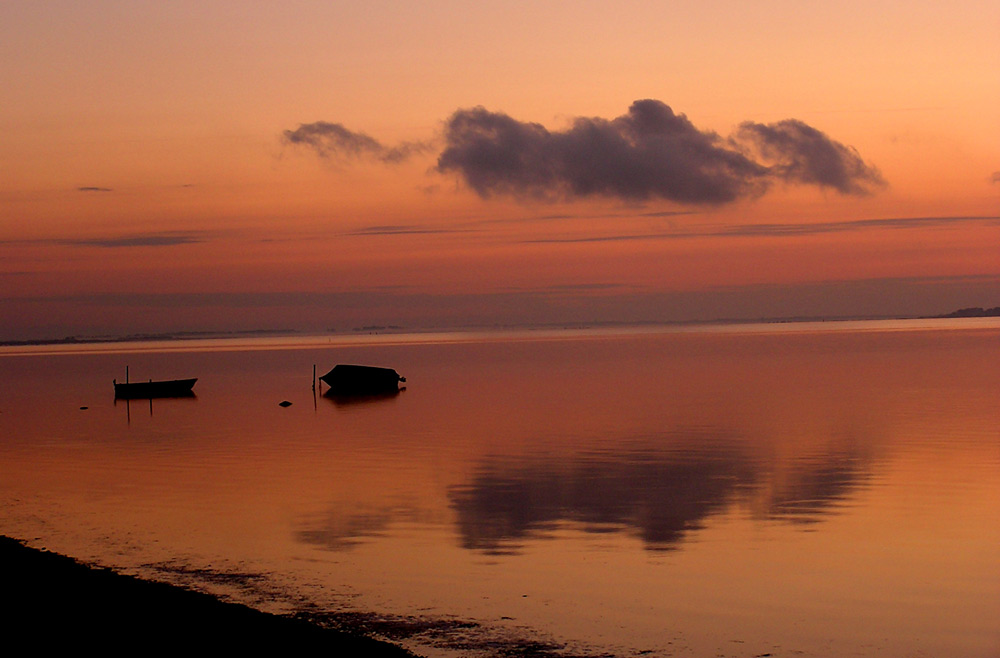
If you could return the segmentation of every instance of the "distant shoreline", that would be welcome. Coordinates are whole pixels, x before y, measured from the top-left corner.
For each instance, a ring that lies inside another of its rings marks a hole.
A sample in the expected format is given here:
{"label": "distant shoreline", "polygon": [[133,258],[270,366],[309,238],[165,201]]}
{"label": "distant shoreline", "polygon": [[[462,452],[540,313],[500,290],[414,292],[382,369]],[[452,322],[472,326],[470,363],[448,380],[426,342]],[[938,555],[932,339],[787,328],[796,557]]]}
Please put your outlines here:
{"label": "distant shoreline", "polygon": [[278,330],[266,329],[264,330],[220,331],[185,331],[177,332],[132,334],[116,336],[106,335],[81,336],[77,335],[58,338],[13,340],[0,341],[0,346],[6,347],[108,343],[196,340],[205,339],[293,335],[299,333],[295,330]]}
{"label": "distant shoreline", "polygon": [[1000,317],[1000,307],[989,308],[975,307],[970,307],[957,310],[948,314],[930,317],[937,319],[962,318],[973,318],[996,317]]}
{"label": "distant shoreline", "polygon": [[[740,318],[721,318],[705,320],[630,322],[550,323],[542,325],[490,325],[441,328],[425,327],[414,329],[396,325],[375,325],[355,328],[348,332],[327,331],[331,335],[355,335],[359,333],[389,333],[488,330],[574,328],[629,326],[674,326],[751,324],[778,324],[791,323],[950,319],[1000,317],[1000,308],[968,307],[942,315],[920,316],[807,316]],[[56,338],[13,340],[0,340],[0,347],[17,347],[155,342],[164,342],[253,337],[276,337],[302,335],[303,331],[292,329],[257,329],[229,331],[188,331],[118,335],[78,335]]]}

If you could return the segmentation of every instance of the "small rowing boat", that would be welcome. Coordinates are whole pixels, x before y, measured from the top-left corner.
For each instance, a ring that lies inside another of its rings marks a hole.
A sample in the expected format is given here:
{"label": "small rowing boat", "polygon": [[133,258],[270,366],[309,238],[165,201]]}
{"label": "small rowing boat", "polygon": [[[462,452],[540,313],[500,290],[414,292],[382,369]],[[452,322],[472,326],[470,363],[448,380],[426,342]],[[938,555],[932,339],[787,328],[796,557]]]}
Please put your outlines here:
{"label": "small rowing boat", "polygon": [[147,399],[169,397],[189,397],[193,395],[192,390],[197,378],[185,379],[153,381],[126,383],[118,383],[113,379],[115,399]]}

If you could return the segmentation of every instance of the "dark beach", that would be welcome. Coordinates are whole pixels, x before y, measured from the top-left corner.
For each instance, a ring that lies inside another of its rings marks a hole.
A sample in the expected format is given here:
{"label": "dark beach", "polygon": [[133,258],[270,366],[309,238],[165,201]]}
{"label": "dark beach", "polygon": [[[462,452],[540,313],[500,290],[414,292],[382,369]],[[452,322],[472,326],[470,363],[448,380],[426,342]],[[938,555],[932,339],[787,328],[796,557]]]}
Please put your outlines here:
{"label": "dark beach", "polygon": [[82,564],[68,557],[28,547],[17,540],[0,535],[1,582],[5,599],[5,610],[0,620],[8,646],[31,650],[96,648],[105,651],[145,651],[150,649],[251,650],[257,652],[308,648],[337,656],[363,656],[403,658],[414,655],[394,645],[341,630],[324,628],[300,619],[264,613],[240,604],[222,602],[212,596],[157,582],[153,582]]}

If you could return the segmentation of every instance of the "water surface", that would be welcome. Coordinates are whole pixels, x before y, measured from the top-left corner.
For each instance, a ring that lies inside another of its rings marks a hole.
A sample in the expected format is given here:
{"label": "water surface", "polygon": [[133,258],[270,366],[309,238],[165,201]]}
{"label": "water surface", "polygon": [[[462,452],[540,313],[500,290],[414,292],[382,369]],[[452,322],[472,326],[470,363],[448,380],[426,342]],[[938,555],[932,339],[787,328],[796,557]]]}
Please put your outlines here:
{"label": "water surface", "polygon": [[[67,554],[150,577],[178,581],[271,610],[362,611],[397,620],[472,621],[447,637],[411,635],[407,645],[427,655],[454,655],[445,644],[466,641],[462,655],[498,639],[575,655],[752,656],[997,656],[1000,641],[1000,322],[959,320],[634,330],[261,339],[7,349],[0,358],[0,532]],[[398,395],[362,400],[332,399],[312,393],[312,365],[323,372],[338,362],[395,367],[409,382]],[[114,403],[111,379],[122,379],[128,364],[132,379],[199,377],[194,398]]]}

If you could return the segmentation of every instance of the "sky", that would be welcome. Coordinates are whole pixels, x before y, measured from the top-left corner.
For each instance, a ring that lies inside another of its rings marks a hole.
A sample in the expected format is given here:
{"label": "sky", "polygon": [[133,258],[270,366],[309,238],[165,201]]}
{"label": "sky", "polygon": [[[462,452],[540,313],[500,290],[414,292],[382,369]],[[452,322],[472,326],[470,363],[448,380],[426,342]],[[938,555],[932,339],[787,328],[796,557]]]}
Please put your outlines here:
{"label": "sky", "polygon": [[1000,302],[1000,4],[992,0],[823,2],[710,0],[666,2],[476,2],[36,1],[4,0],[0,10],[0,340],[163,332],[249,330],[348,331],[360,327],[444,328],[829,316],[929,315]]}

